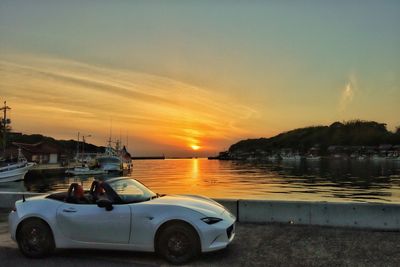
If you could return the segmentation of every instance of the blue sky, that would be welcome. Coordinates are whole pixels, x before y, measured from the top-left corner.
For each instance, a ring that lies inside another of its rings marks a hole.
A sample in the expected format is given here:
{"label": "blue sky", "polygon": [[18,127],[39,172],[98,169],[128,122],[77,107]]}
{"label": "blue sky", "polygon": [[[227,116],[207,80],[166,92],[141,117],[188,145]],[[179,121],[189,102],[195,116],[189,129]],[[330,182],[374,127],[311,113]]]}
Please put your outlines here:
{"label": "blue sky", "polygon": [[[195,144],[204,147],[204,154],[217,151],[242,138],[272,135],[293,128],[359,118],[384,122],[392,129],[399,124],[400,104],[400,1],[87,1],[0,1],[0,60],[4,65],[0,72],[0,95],[17,103],[25,103],[18,110],[37,104],[21,97],[29,94],[29,86],[37,88],[34,94],[45,100],[44,109],[62,108],[76,112],[86,112],[88,102],[82,101],[82,106],[71,103],[71,98],[91,98],[92,94],[87,84],[80,83],[74,94],[68,94],[65,89],[65,79],[54,78],[45,80],[36,74],[45,71],[60,74],[73,69],[75,76],[79,74],[79,63],[90,69],[86,74],[93,81],[100,78],[92,71],[97,68],[116,73],[130,73],[129,82],[140,81],[138,85],[124,89],[136,91],[123,97],[131,98],[126,112],[146,117],[156,117],[165,122],[178,121],[173,129],[163,128],[163,132],[169,141],[161,144],[154,137],[143,140],[140,134],[132,135],[132,144],[136,141],[141,144],[140,153],[154,153],[163,150],[178,154],[188,153],[178,141],[183,139],[186,147]],[[108,104],[116,128],[129,128],[129,132],[146,131],[155,126],[153,122],[144,123],[138,119],[125,120],[119,118],[120,111],[110,103],[106,103],[103,94],[94,98],[99,107],[99,111],[91,110],[93,114],[101,113],[100,106]],[[172,107],[168,112],[157,108],[164,105],[149,98],[137,98],[138,93],[161,97],[178,104],[189,103],[184,110]],[[65,137],[73,133],[80,118],[74,114],[66,126],[61,125],[49,134]],[[21,130],[34,132],[40,128],[29,124],[16,109],[15,114],[19,122],[15,126]],[[121,98],[121,90],[106,83],[104,88],[111,97]],[[108,132],[96,129],[97,143],[104,139]],[[182,84],[174,89],[165,85],[165,79]],[[39,120],[43,114],[39,112],[29,120]],[[226,125],[232,126],[224,135],[223,130]],[[25,73],[28,66],[34,73]],[[99,122],[94,118],[90,127]],[[27,79],[26,88],[20,82]],[[138,104],[142,110],[134,109]]]}

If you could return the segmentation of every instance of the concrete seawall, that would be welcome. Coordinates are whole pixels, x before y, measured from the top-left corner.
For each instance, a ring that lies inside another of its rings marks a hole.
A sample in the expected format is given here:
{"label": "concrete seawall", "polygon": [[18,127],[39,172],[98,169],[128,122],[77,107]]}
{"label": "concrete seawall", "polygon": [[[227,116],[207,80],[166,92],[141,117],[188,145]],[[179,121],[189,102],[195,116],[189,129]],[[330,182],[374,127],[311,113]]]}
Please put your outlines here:
{"label": "concrete seawall", "polygon": [[24,195],[26,199],[27,198],[39,195],[44,195],[40,193],[22,192],[0,192],[0,208],[6,209],[10,209],[14,207],[14,203],[18,200],[22,199],[22,198]]}
{"label": "concrete seawall", "polygon": [[342,227],[363,228],[369,229],[390,230],[400,231],[400,204],[376,203],[368,203],[346,202],[342,203],[334,202],[287,201],[257,200],[240,200],[214,199],[225,206],[237,217],[239,222],[264,223],[284,223],[304,225],[312,225]]}
{"label": "concrete seawall", "polygon": [[[347,203],[327,202],[291,201],[253,200],[215,199],[231,211],[237,218],[239,222],[262,223],[280,223],[306,225],[317,225],[322,226],[345,227],[400,231],[400,204],[376,203],[363,203],[351,202]],[[10,192],[0,192],[0,208],[12,208],[16,200],[22,199],[22,194],[27,198],[41,194],[34,193]]]}

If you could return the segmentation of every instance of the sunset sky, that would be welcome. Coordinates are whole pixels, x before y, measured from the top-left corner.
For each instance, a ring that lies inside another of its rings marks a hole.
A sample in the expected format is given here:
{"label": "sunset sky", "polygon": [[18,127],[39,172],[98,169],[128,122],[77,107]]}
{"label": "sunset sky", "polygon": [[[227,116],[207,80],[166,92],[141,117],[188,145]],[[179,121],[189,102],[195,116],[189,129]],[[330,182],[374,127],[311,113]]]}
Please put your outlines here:
{"label": "sunset sky", "polygon": [[374,120],[387,123],[390,131],[400,124],[400,1],[148,1],[8,1],[0,0],[0,101],[6,100],[11,108],[12,127],[16,131],[27,133],[39,133],[63,139],[74,139],[78,131],[93,136],[86,141],[105,146],[112,125],[113,138],[129,139],[129,151],[134,155],[207,156],[229,148],[230,144],[245,138],[266,137],[295,128],[353,119]]}

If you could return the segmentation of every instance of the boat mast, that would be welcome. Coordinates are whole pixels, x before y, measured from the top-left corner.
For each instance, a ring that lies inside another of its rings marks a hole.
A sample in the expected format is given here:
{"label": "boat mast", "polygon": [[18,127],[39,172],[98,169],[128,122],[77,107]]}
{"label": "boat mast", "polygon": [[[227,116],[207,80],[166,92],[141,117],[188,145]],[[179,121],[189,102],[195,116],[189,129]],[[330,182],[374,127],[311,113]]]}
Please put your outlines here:
{"label": "boat mast", "polygon": [[107,147],[105,152],[107,153],[111,153],[112,143],[112,119],[110,119],[110,123],[109,136],[108,143],[108,147]]}
{"label": "boat mast", "polygon": [[126,131],[126,147],[127,151],[129,148],[129,144],[128,135],[128,131]]}
{"label": "boat mast", "polygon": [[78,132],[77,147],[76,161],[79,162],[79,144],[80,136],[80,132]]}
{"label": "boat mast", "polygon": [[84,150],[85,140],[85,136],[82,136],[82,156],[81,161],[82,165],[84,161]]}
{"label": "boat mast", "polygon": [[4,105],[0,110],[3,110],[3,118],[2,122],[3,126],[3,157],[5,157],[6,149],[6,142],[7,128],[7,124],[11,123],[9,119],[7,119],[7,110],[8,110],[12,109],[6,105],[6,101],[4,101]]}
{"label": "boat mast", "polygon": [[[85,139],[86,141],[84,134],[82,137],[82,151],[81,155],[82,155],[81,161],[83,164],[84,160],[84,153]],[[91,137],[91,135],[87,135],[86,138]]]}

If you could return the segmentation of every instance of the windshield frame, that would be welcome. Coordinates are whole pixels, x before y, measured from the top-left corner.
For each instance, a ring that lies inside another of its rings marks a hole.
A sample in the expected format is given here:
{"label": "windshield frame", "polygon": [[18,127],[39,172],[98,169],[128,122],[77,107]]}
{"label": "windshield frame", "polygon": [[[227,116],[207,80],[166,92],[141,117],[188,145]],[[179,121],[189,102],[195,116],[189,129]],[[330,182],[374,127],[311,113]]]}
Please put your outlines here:
{"label": "windshield frame", "polygon": [[[152,191],[142,183],[132,178],[128,178],[123,177],[125,178],[116,178],[106,181],[103,182],[107,184],[108,184],[110,188],[118,197],[121,202],[121,204],[125,204],[138,203],[151,200],[158,197],[158,194],[157,194]],[[135,199],[132,194],[131,197],[133,199],[129,199],[129,195],[125,195],[119,194],[117,190],[115,188],[115,183],[121,182],[122,181],[128,181],[134,185],[138,189],[143,193],[143,195]]]}

